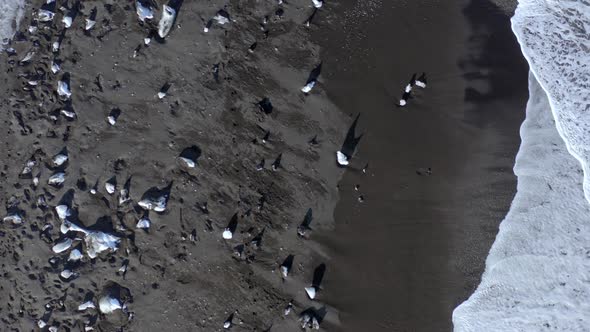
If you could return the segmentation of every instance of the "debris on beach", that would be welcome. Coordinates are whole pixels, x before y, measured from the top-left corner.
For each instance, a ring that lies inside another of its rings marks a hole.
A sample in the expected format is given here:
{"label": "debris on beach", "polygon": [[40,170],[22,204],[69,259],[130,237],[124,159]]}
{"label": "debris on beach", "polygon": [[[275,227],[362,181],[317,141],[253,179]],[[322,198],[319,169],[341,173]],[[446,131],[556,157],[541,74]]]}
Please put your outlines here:
{"label": "debris on beach", "polygon": [[174,21],[176,17],[176,10],[171,7],[167,5],[163,5],[162,16],[159,22],[158,27],[158,34],[160,38],[165,38],[169,33],[173,25]]}
{"label": "debris on beach", "polygon": [[426,72],[422,73],[420,77],[415,81],[415,85],[422,88],[426,88],[427,81],[426,76]]}
{"label": "debris on beach", "polygon": [[309,82],[300,90],[304,93],[307,94],[315,87],[316,81],[314,80]]}
{"label": "debris on beach", "polygon": [[338,164],[341,166],[345,166],[349,165],[349,158],[345,154],[340,151],[338,151],[336,152],[337,160]]}
{"label": "debris on beach", "polygon": [[151,20],[154,16],[152,7],[150,5],[149,1],[143,0],[136,0],[136,12],[140,21]]}

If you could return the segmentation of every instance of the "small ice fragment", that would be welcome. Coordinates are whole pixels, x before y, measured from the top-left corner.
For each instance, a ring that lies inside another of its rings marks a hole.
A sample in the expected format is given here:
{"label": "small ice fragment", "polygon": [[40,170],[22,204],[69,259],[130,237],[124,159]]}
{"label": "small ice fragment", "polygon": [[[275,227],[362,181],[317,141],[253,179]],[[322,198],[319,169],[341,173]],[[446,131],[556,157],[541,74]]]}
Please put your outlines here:
{"label": "small ice fragment", "polygon": [[65,180],[65,173],[61,172],[60,172],[53,174],[48,180],[48,184],[50,185],[57,186],[62,185]]}
{"label": "small ice fragment", "polygon": [[78,232],[86,234],[89,232],[87,230],[67,220],[64,220],[61,225],[60,227],[60,231],[62,234],[66,234],[71,231],[74,232]]}
{"label": "small ice fragment", "polygon": [[15,213],[14,214],[10,214],[3,218],[3,222],[7,223],[11,223],[14,225],[19,225],[23,223],[23,219],[19,214]]}
{"label": "small ice fragment", "polygon": [[289,302],[287,306],[285,307],[284,312],[283,312],[285,316],[289,315],[293,307],[292,302]]}
{"label": "small ice fragment", "polygon": [[59,41],[55,41],[52,45],[52,51],[55,53],[59,52],[59,49],[60,45]]}
{"label": "small ice fragment", "polygon": [[402,99],[400,99],[399,105],[401,106],[405,106],[407,104],[406,100]]}
{"label": "small ice fragment", "polygon": [[316,295],[316,291],[317,291],[315,286],[310,286],[312,287],[305,287],[305,290],[310,299],[314,299]]}
{"label": "small ice fragment", "polygon": [[107,118],[108,123],[113,126],[116,124],[116,120],[114,116],[110,115]]}
{"label": "small ice fragment", "polygon": [[223,238],[227,240],[232,239],[233,235],[233,234],[229,228],[226,228],[223,233],[223,235],[222,233]]}
{"label": "small ice fragment", "polygon": [[74,276],[75,278],[76,273],[75,273],[68,269],[64,269],[60,274],[60,275],[62,278],[67,280]]}
{"label": "small ice fragment", "polygon": [[118,270],[118,272],[124,274],[127,270],[127,264],[125,263],[123,263],[121,267]]}
{"label": "small ice fragment", "polygon": [[307,94],[308,93],[312,90],[316,83],[316,81],[314,80],[312,80],[304,86],[301,90],[303,92]]}
{"label": "small ice fragment", "polygon": [[92,309],[96,308],[93,302],[92,301],[88,301],[84,303],[83,303],[78,306],[78,311],[84,311],[88,309]]}
{"label": "small ice fragment", "polygon": [[35,52],[31,51],[27,53],[24,58],[20,60],[20,63],[24,63],[28,62],[32,59],[35,54]]}
{"label": "small ice fragment", "polygon": [[62,109],[60,113],[66,117],[70,119],[74,119],[76,116],[76,115],[73,111],[69,111],[64,109],[63,111]]}
{"label": "small ice fragment", "polygon": [[323,0],[312,0],[313,4],[315,8],[321,8],[323,4]]}
{"label": "small ice fragment", "polygon": [[219,10],[213,18],[218,24],[223,25],[230,22],[229,17],[229,13],[226,11],[222,9],[220,10]]}
{"label": "small ice fragment", "polygon": [[164,195],[159,197],[154,200],[154,199],[147,198],[137,203],[143,208],[147,210],[153,210],[157,212],[161,212],[165,211],[167,203],[167,197]]}
{"label": "small ice fragment", "polygon": [[149,229],[151,225],[151,224],[150,220],[146,217],[142,218],[141,218],[136,225],[136,228],[141,229]]}
{"label": "small ice fragment", "polygon": [[158,92],[158,94],[157,94],[159,99],[163,99],[166,95],[166,93],[164,92],[160,92],[162,91]]}
{"label": "small ice fragment", "polygon": [[55,14],[52,12],[48,10],[42,9],[40,9],[38,13],[38,20],[42,22],[48,22],[53,20]]}
{"label": "small ice fragment", "polygon": [[426,74],[427,73],[422,73],[422,75],[417,79],[415,83],[418,87],[425,88],[427,83]]}
{"label": "small ice fragment", "polygon": [[58,83],[58,88],[57,88],[59,96],[68,99],[71,97],[71,93],[70,88],[68,83],[62,80],[61,79]]}
{"label": "small ice fragment", "polygon": [[109,314],[117,310],[122,309],[122,305],[118,299],[112,297],[107,295],[107,296],[102,297],[99,301],[99,310],[104,314]]}
{"label": "small ice fragment", "polygon": [[34,166],[36,166],[36,162],[33,160],[28,160],[26,164],[21,173],[22,175],[26,175],[31,173]]}
{"label": "small ice fragment", "polygon": [[71,214],[70,211],[69,207],[66,205],[59,205],[55,207],[56,213],[57,213],[60,220],[65,220]]}
{"label": "small ice fragment", "polygon": [[105,189],[107,192],[107,193],[111,195],[114,194],[115,190],[115,184],[114,184],[110,182],[106,182],[105,185]]}
{"label": "small ice fragment", "polygon": [[38,320],[37,323],[37,327],[38,325],[39,329],[44,329],[42,328],[46,327],[47,323],[46,322],[42,320]]}
{"label": "small ice fragment", "polygon": [[165,38],[167,36],[171,29],[176,15],[176,11],[172,8],[170,6],[164,5],[163,6],[162,16],[161,18],[158,27],[158,34],[161,38]]}
{"label": "small ice fragment", "polygon": [[194,161],[188,158],[184,157],[179,157],[179,158],[183,163],[186,166],[190,168],[194,168],[196,164],[195,163]]}
{"label": "small ice fragment", "polygon": [[60,242],[56,244],[52,247],[52,251],[55,253],[60,253],[65,251],[69,249],[71,246],[73,242],[72,239],[68,238],[66,238]]}
{"label": "small ice fragment", "polygon": [[95,26],[96,22],[97,21],[92,20],[87,18],[86,21],[85,30],[87,31],[91,29]]}
{"label": "small ice fragment", "polygon": [[76,249],[75,249],[71,251],[68,257],[68,261],[69,261],[73,262],[78,261],[82,259],[82,254],[80,250]]}
{"label": "small ice fragment", "polygon": [[52,62],[51,66],[51,70],[53,74],[55,74],[60,71],[61,68],[59,64],[55,62]]}
{"label": "small ice fragment", "polygon": [[28,31],[32,34],[34,33],[39,29],[35,26],[29,26]]}
{"label": "small ice fragment", "polygon": [[60,166],[64,164],[68,159],[68,155],[66,154],[61,153],[56,155],[51,159],[55,167],[56,166]]}
{"label": "small ice fragment", "polygon": [[136,12],[140,21],[144,21],[147,19],[153,19],[153,11],[151,7],[149,5],[145,6],[139,0],[137,1],[136,2]]}
{"label": "small ice fragment", "polygon": [[71,16],[64,16],[62,19],[62,23],[64,23],[64,26],[66,29],[71,27],[73,20]]}
{"label": "small ice fragment", "polygon": [[151,41],[151,38],[147,37],[145,38],[144,39],[144,43],[145,45],[149,45]]}
{"label": "small ice fragment", "polygon": [[349,163],[348,157],[343,153],[341,151],[337,151],[336,156],[337,154],[337,161],[339,165],[343,166],[347,166]]}
{"label": "small ice fragment", "polygon": [[119,196],[118,201],[119,205],[122,205],[129,201],[130,199],[128,190],[124,188],[122,188],[119,192]]}
{"label": "small ice fragment", "polygon": [[286,266],[282,265],[281,267],[280,265],[281,276],[282,274],[283,278],[287,278],[289,272],[289,268]]}

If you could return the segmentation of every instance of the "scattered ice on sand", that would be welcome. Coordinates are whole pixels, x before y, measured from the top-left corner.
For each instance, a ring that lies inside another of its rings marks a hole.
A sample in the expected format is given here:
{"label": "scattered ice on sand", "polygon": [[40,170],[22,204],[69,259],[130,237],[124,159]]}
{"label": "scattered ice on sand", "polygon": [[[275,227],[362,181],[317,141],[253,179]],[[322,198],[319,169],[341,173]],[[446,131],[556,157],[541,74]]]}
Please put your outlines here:
{"label": "scattered ice on sand", "polygon": [[92,231],[88,232],[84,239],[86,244],[87,249],[87,253],[90,258],[96,258],[98,254],[102,252],[107,250],[116,251],[120,242],[120,238],[110,234],[98,231]]}
{"label": "scattered ice on sand", "polygon": [[154,17],[152,8],[151,8],[147,3],[145,7],[141,2],[142,1],[136,1],[136,6],[137,10],[136,10],[139,20],[143,22],[147,19],[153,19],[153,17]]}
{"label": "scattered ice on sand", "polygon": [[323,4],[323,0],[312,0],[313,4],[315,8],[321,8]]}
{"label": "scattered ice on sand", "polygon": [[73,20],[71,16],[64,16],[62,19],[62,23],[64,23],[64,26],[66,29],[71,27]]}
{"label": "scattered ice on sand", "polygon": [[123,307],[120,301],[117,299],[108,295],[106,295],[99,299],[99,308],[100,312],[104,314],[108,314],[112,313],[117,310],[122,309]]}
{"label": "scattered ice on sand", "polygon": [[155,198],[148,198],[144,199],[137,203],[141,206],[141,207],[147,210],[152,210],[156,212],[161,212],[165,211],[167,203],[167,197],[165,195]]}
{"label": "scattered ice on sand", "polygon": [[343,153],[341,151],[337,151],[336,153],[337,157],[337,161],[339,165],[343,166],[347,166],[349,163],[348,157]]}
{"label": "scattered ice on sand", "polygon": [[186,167],[190,168],[194,168],[196,164],[195,163],[194,161],[188,158],[184,157],[179,157],[179,158]]}
{"label": "scattered ice on sand", "polygon": [[59,205],[55,207],[56,212],[61,220],[65,220],[71,213],[69,207],[66,205]]}
{"label": "scattered ice on sand", "polygon": [[223,235],[222,233],[223,238],[227,240],[232,239],[233,235],[232,231],[228,228],[226,228],[223,233]]}
{"label": "scattered ice on sand", "polygon": [[56,167],[58,167],[64,164],[68,159],[68,155],[64,153],[59,153],[52,158],[53,165]]}
{"label": "scattered ice on sand", "polygon": [[55,14],[49,10],[41,9],[38,11],[38,20],[42,22],[48,22],[53,20]]}
{"label": "scattered ice on sand", "polygon": [[76,273],[68,269],[64,269],[60,274],[60,275],[63,279],[68,280],[72,278],[72,277],[76,277],[77,275]]}
{"label": "scattered ice on sand", "polygon": [[97,22],[87,18],[86,21],[85,30],[87,31],[91,29],[95,26],[96,23]]}
{"label": "scattered ice on sand", "polygon": [[315,286],[311,286],[309,287],[305,287],[305,290],[310,299],[314,299],[316,295],[316,291],[317,291]]}
{"label": "scattered ice on sand", "polygon": [[23,218],[17,213],[13,213],[15,214],[10,214],[3,218],[3,222],[6,223],[11,223],[14,225],[19,225],[23,223]]}
{"label": "scattered ice on sand", "polygon": [[162,17],[161,18],[158,25],[158,34],[161,38],[165,38],[167,36],[171,29],[176,15],[176,11],[171,7],[166,5],[163,5]]}
{"label": "scattered ice on sand", "polygon": [[137,222],[136,227],[136,228],[141,229],[149,229],[151,225],[151,221],[147,217],[143,217]]}
{"label": "scattered ice on sand", "polygon": [[32,59],[36,52],[30,51],[20,60],[20,63],[24,63],[23,64],[28,62]]}
{"label": "scattered ice on sand", "polygon": [[110,180],[106,182],[105,183],[105,189],[107,192],[107,193],[111,195],[115,193],[116,187],[115,189],[115,184]]}
{"label": "scattered ice on sand", "polygon": [[69,85],[66,81],[61,80],[58,82],[58,86],[57,91],[59,96],[64,98],[68,99],[71,97],[71,93]]}
{"label": "scattered ice on sand", "polygon": [[88,301],[84,303],[83,303],[78,306],[78,311],[84,311],[88,309],[92,309],[96,308],[94,303],[92,301]]}
{"label": "scattered ice on sand", "polygon": [[68,257],[68,261],[75,262],[81,260],[83,256],[80,250],[76,249],[75,249],[71,251]]}
{"label": "scattered ice on sand", "polygon": [[66,238],[60,242],[56,244],[52,247],[52,251],[55,253],[60,253],[65,251],[69,249],[71,246],[73,242],[72,239],[68,238]]}
{"label": "scattered ice on sand", "polygon": [[65,173],[61,172],[60,172],[53,174],[48,180],[48,184],[51,185],[56,186],[60,186],[65,180]]}
{"label": "scattered ice on sand", "polygon": [[316,83],[317,82],[313,80],[308,83],[302,88],[301,87],[301,91],[307,94],[308,93],[313,89]]}
{"label": "scattered ice on sand", "polygon": [[223,25],[230,22],[229,13],[226,11],[222,9],[220,10],[219,10],[213,18],[218,24]]}

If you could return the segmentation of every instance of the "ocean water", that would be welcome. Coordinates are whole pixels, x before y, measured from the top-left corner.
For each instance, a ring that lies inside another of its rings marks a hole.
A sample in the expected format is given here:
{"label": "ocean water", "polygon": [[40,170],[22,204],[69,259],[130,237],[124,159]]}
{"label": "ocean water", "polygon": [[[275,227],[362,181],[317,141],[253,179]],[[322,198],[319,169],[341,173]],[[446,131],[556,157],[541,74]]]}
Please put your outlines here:
{"label": "ocean water", "polygon": [[470,298],[453,312],[454,329],[458,332],[485,331],[590,331],[590,199],[589,168],[590,162],[590,0],[521,0],[512,21],[512,26],[531,69],[529,80],[530,95],[526,111],[526,118],[521,128],[522,143],[516,158],[514,171],[518,178],[517,193],[488,256],[481,284]]}
{"label": "ocean water", "polygon": [[5,46],[9,39],[13,37],[15,32],[15,28],[18,28],[18,25],[24,13],[24,0],[0,0],[0,50]]}

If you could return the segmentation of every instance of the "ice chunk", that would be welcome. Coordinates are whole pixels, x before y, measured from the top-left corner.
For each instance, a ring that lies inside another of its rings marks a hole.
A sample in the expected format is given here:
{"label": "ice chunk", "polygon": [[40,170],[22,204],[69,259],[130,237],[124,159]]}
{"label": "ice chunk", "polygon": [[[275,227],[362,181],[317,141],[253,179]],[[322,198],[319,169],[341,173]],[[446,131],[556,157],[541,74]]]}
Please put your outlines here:
{"label": "ice chunk", "polygon": [[92,309],[96,308],[94,303],[92,301],[88,301],[84,303],[83,303],[78,306],[78,311],[84,311],[88,309]]}
{"label": "ice chunk", "polygon": [[120,238],[110,234],[98,231],[89,231],[84,239],[86,244],[87,253],[90,258],[94,258],[102,252],[109,250],[116,251],[120,242]]}
{"label": "ice chunk", "polygon": [[123,308],[123,307],[119,299],[107,295],[100,298],[99,303],[99,310],[104,314],[109,314],[117,310],[119,310]]}
{"label": "ice chunk", "polygon": [[343,166],[347,166],[349,163],[348,157],[343,153],[341,151],[337,151],[336,156],[337,154],[337,161],[339,165]]}
{"label": "ice chunk", "polygon": [[22,224],[24,220],[23,219],[18,213],[13,213],[15,214],[10,214],[3,218],[3,222],[7,223],[11,223],[14,225],[18,225]]}
{"label": "ice chunk", "polygon": [[311,81],[305,85],[301,90],[303,92],[307,94],[308,93],[313,89],[316,83],[316,81]]}
{"label": "ice chunk", "polygon": [[53,174],[48,180],[48,184],[56,186],[62,185],[65,180],[65,173],[61,172],[60,172]]}
{"label": "ice chunk", "polygon": [[72,239],[68,238],[65,238],[60,242],[56,244],[52,247],[52,251],[55,253],[60,253],[65,251],[69,249],[71,246],[73,242]]}
{"label": "ice chunk", "polygon": [[71,97],[71,93],[70,88],[68,83],[62,80],[61,79],[58,83],[58,86],[57,91],[59,96],[68,99]]}
{"label": "ice chunk", "polygon": [[169,7],[171,6],[163,5],[162,17],[161,18],[158,27],[158,34],[161,38],[165,38],[168,34],[170,31],[173,25],[174,20],[176,16],[176,12],[173,8]]}
{"label": "ice chunk", "polygon": [[147,19],[153,19],[153,11],[151,7],[149,5],[145,6],[140,2],[142,1],[136,1],[136,10],[139,20],[143,22]]}
{"label": "ice chunk", "polygon": [[228,228],[226,228],[223,233],[222,236],[223,238],[227,240],[232,239],[233,235],[232,231]]}

